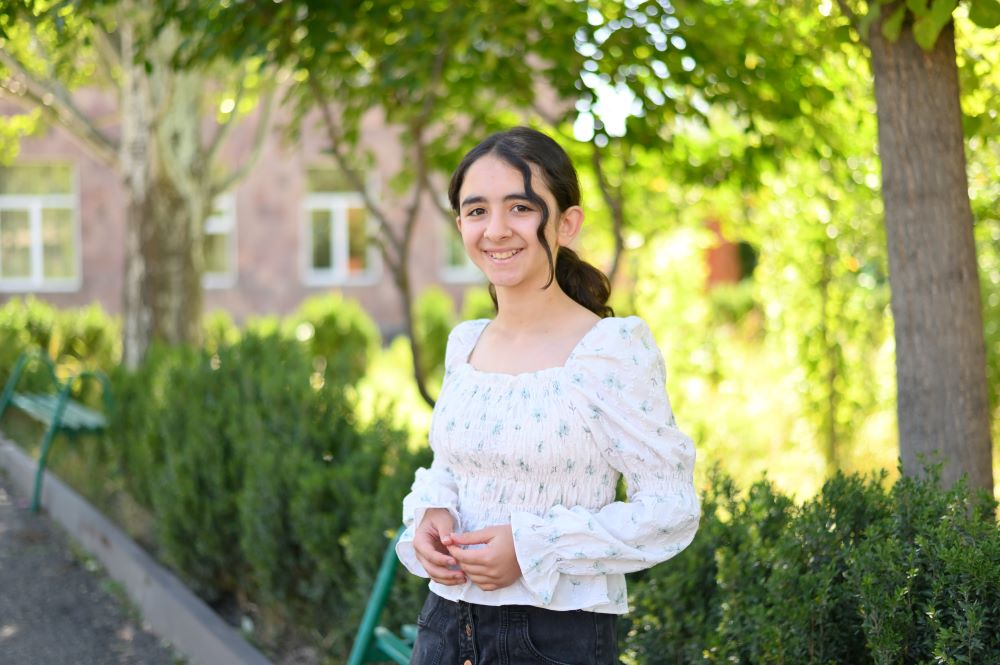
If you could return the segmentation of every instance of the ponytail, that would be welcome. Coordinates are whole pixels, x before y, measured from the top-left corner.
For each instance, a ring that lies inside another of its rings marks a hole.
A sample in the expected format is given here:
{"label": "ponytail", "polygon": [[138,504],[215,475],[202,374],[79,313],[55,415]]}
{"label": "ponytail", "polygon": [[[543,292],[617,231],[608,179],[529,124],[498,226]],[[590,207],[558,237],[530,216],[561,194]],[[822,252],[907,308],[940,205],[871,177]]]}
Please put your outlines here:
{"label": "ponytail", "polygon": [[555,278],[561,289],[576,302],[602,318],[614,316],[614,310],[607,304],[610,294],[610,283],[607,277],[602,271],[583,260],[571,248],[559,246],[555,268]]}
{"label": "ponytail", "polygon": [[[606,304],[610,296],[610,283],[607,277],[602,271],[583,260],[571,248],[559,246],[555,264],[554,277],[560,288],[574,301],[602,318],[614,317],[614,309]],[[495,287],[491,282],[488,288],[494,307],[498,312],[498,303]],[[552,285],[550,279],[543,289]]]}

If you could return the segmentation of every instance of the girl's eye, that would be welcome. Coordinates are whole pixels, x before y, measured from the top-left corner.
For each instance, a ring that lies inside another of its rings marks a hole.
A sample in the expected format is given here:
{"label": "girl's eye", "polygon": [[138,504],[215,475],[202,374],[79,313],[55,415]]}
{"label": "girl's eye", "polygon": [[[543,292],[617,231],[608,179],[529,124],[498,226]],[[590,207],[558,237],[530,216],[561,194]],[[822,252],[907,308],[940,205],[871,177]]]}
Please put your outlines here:
{"label": "girl's eye", "polygon": [[513,208],[514,211],[520,213],[525,213],[532,212],[531,208],[523,204],[516,204]]}
{"label": "girl's eye", "polygon": [[485,213],[485,210],[482,208],[476,208],[470,210],[465,213],[467,217],[479,216]]}

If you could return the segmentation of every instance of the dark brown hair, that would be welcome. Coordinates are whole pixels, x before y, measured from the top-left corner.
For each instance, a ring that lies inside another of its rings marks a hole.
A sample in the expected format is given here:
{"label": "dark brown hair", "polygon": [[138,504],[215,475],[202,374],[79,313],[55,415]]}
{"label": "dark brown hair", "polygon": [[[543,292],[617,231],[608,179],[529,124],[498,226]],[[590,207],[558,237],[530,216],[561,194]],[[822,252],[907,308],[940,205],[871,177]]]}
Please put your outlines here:
{"label": "dark brown hair", "polygon": [[[537,236],[548,257],[550,272],[549,280],[543,288],[548,288],[554,279],[566,294],[579,304],[602,317],[614,316],[614,312],[607,302],[610,295],[610,284],[606,275],[596,267],[584,261],[570,248],[559,246],[557,257],[553,256],[544,234],[550,216],[547,204],[531,187],[531,164],[537,166],[545,184],[553,194],[560,212],[580,203],[580,189],[577,173],[569,157],[560,145],[547,135],[526,127],[516,127],[489,136],[466,154],[452,175],[448,193],[450,205],[455,213],[459,215],[459,195],[466,174],[471,165],[486,155],[495,155],[521,172],[527,198],[540,208],[543,218],[537,230]],[[495,288],[491,283],[489,289],[494,305],[498,306]]]}

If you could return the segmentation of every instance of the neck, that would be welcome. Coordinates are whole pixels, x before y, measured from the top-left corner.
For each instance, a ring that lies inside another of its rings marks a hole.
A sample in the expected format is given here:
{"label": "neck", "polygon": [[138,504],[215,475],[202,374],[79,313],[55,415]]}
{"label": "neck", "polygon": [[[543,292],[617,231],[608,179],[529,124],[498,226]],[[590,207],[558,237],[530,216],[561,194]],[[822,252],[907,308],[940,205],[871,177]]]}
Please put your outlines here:
{"label": "neck", "polygon": [[564,315],[568,311],[580,307],[559,286],[554,279],[552,283],[547,289],[542,289],[538,286],[530,286],[524,285],[518,288],[497,287],[496,291],[498,306],[498,311],[495,322],[501,329],[529,331],[549,328],[552,320]]}

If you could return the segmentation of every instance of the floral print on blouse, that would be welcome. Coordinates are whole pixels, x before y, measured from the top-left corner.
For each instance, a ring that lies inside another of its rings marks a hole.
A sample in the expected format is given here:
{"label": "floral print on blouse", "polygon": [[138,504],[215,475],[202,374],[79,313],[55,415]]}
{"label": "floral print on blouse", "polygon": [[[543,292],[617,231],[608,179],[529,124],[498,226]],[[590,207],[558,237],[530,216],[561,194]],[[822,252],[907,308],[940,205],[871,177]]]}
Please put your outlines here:
{"label": "floral print on blouse", "polygon": [[[510,587],[486,592],[470,581],[452,587],[430,581],[431,591],[445,598],[487,605],[525,604],[557,610],[581,609],[611,613],[628,612],[624,574],[653,566],[679,553],[692,541],[700,519],[700,505],[693,483],[695,452],[692,442],[676,425],[665,389],[665,371],[662,356],[646,323],[637,317],[602,319],[579,341],[564,365],[516,375],[479,371],[467,361],[489,319],[462,322],[451,332],[447,345],[444,383],[431,421],[430,442],[434,455],[430,468],[418,470],[410,493],[403,501],[404,530],[396,549],[401,562],[415,575],[429,577],[416,558],[412,543],[414,531],[428,508],[447,508],[456,520],[456,532],[466,532],[500,524],[511,524],[522,577]],[[628,502],[615,501],[616,485],[621,474],[627,482]]]}

